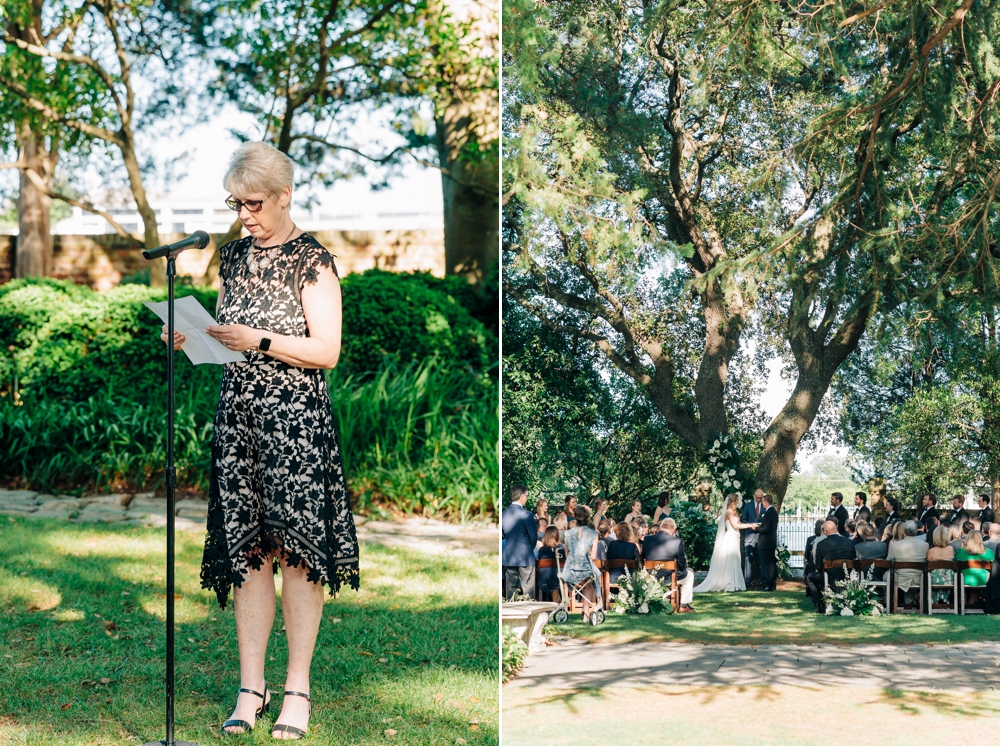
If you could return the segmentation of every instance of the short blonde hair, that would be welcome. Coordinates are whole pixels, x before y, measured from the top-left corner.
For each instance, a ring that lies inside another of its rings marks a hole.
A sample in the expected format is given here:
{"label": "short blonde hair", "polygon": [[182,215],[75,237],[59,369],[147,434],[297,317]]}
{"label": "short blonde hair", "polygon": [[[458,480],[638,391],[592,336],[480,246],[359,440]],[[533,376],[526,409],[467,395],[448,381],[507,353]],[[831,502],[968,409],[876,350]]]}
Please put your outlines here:
{"label": "short blonde hair", "polygon": [[261,192],[266,193],[279,193],[287,186],[292,187],[294,176],[293,163],[289,157],[272,146],[263,142],[245,142],[238,147],[231,157],[222,185],[228,192],[238,198]]}

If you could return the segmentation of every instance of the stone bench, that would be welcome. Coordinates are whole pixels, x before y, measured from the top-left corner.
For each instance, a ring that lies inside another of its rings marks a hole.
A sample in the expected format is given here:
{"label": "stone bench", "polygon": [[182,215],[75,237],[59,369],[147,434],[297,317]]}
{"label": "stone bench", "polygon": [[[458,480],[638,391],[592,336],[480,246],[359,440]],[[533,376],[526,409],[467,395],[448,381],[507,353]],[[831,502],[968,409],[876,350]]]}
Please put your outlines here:
{"label": "stone bench", "polygon": [[552,602],[522,601],[503,603],[501,607],[501,621],[503,625],[511,627],[528,646],[530,652],[535,652],[545,646],[542,630],[548,621],[550,615],[560,605]]}

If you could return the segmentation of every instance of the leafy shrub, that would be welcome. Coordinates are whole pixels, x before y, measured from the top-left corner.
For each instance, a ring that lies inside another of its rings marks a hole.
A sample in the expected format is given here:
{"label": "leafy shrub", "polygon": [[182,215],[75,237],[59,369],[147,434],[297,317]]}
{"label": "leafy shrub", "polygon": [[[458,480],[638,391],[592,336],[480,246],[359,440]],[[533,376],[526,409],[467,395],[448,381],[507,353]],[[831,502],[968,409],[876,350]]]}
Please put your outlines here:
{"label": "leafy shrub", "polygon": [[522,666],[529,653],[528,647],[513,628],[507,625],[502,625],[502,679],[504,683],[510,680]]}
{"label": "leafy shrub", "polygon": [[[450,365],[457,363],[478,370],[486,370],[496,358],[496,340],[453,296],[433,287],[432,278],[425,274],[402,274],[370,270],[361,274],[349,275],[342,281],[344,330],[341,367],[358,377],[372,374],[379,366],[384,355],[389,355],[403,364],[436,356]],[[460,286],[450,282],[438,285],[455,293]]]}
{"label": "leafy shrub", "polygon": [[672,501],[670,516],[676,521],[678,534],[683,538],[688,565],[695,569],[707,569],[710,562],[718,527],[704,510],[701,503],[686,501]]}

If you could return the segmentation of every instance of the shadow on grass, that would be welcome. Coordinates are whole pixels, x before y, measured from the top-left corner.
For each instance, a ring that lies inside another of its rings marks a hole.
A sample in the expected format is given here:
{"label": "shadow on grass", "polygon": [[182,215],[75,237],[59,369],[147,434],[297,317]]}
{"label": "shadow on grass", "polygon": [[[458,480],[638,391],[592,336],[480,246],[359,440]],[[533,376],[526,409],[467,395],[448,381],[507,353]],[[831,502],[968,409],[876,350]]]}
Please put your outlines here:
{"label": "shadow on grass", "polygon": [[628,615],[608,614],[606,623],[595,627],[583,624],[573,616],[567,624],[556,626],[558,633],[599,643],[644,642],[662,642],[667,641],[735,645],[787,644],[810,644],[816,642],[839,645],[872,644],[941,644],[1000,639],[1000,626],[990,616],[916,615],[887,615],[865,619],[832,617],[816,614],[802,591],[780,591],[768,593],[750,591],[737,593],[712,593],[695,595],[693,603],[697,613],[680,615]]}
{"label": "shadow on grass", "polygon": [[[165,530],[77,525],[45,520],[23,521],[0,515],[0,713],[0,743],[107,744],[157,739],[163,737],[164,607],[163,589]],[[496,743],[498,735],[496,607],[491,592],[496,570],[496,558],[442,558],[366,545],[362,551],[362,593],[347,592],[327,601],[312,667],[313,715],[309,727],[323,742],[382,743],[384,729],[395,729],[402,743]],[[199,587],[202,536],[178,533],[176,557],[176,737],[202,743],[233,743],[217,729],[231,711],[239,682],[233,606],[220,610],[213,594]],[[280,602],[267,657],[266,675],[275,700],[271,717],[277,715],[287,656]],[[270,742],[269,725],[235,740],[244,743]]]}
{"label": "shadow on grass", "polygon": [[893,689],[882,689],[876,698],[867,700],[862,704],[883,704],[891,706],[901,713],[909,715],[920,715],[930,710],[940,714],[958,718],[993,718],[1000,717],[1000,704],[995,695],[982,692],[916,691]]}

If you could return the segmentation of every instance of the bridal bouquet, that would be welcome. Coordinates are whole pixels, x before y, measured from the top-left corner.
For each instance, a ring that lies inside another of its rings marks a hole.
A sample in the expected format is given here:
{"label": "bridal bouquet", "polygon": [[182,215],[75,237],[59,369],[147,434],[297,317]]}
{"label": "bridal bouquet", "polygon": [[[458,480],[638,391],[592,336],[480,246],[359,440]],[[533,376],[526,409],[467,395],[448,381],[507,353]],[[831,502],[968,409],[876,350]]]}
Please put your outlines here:
{"label": "bridal bouquet", "polygon": [[865,584],[871,579],[873,568],[870,568],[867,574],[862,574],[857,571],[850,571],[848,578],[835,587],[830,588],[823,592],[827,615],[854,616],[878,616],[885,610],[879,602],[879,592],[874,588]]}
{"label": "bridal bouquet", "polygon": [[614,611],[619,614],[631,613],[640,614],[658,613],[673,608],[669,602],[668,592],[656,578],[644,569],[640,568],[632,575],[626,566],[625,573],[618,581],[619,591],[614,604]]}

